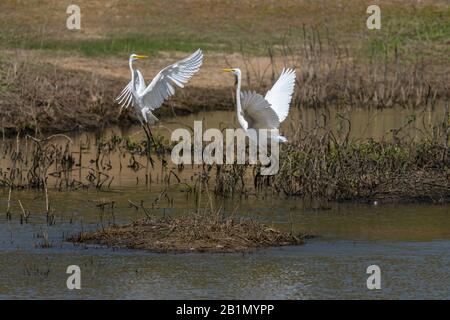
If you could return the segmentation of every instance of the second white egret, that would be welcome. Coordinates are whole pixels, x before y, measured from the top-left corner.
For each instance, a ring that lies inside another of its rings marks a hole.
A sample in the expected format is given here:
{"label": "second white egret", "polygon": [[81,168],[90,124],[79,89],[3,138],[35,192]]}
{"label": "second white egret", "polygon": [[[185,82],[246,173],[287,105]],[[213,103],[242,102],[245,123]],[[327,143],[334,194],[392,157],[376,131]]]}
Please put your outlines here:
{"label": "second white egret", "polygon": [[[267,129],[269,130],[278,129],[280,125],[286,118],[289,112],[289,107],[294,90],[296,75],[294,69],[283,69],[282,73],[271,89],[263,96],[253,91],[247,91],[241,92],[241,70],[237,68],[231,69],[223,69],[223,71],[233,73],[236,78],[236,96],[237,118],[240,125],[246,131],[250,129]],[[285,142],[288,140],[283,136],[279,135],[274,138],[280,142]]]}

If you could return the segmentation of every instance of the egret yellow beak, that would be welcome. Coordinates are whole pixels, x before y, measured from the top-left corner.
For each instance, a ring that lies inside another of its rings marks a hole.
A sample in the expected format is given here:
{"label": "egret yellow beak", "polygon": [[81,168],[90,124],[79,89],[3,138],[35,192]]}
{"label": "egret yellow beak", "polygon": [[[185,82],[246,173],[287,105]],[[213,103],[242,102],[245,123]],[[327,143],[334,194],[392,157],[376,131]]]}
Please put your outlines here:
{"label": "egret yellow beak", "polygon": [[225,68],[227,69],[222,69],[222,71],[227,72],[233,72],[233,69],[229,69]]}
{"label": "egret yellow beak", "polygon": [[136,55],[136,59],[145,59],[150,58],[148,56],[144,55]]}

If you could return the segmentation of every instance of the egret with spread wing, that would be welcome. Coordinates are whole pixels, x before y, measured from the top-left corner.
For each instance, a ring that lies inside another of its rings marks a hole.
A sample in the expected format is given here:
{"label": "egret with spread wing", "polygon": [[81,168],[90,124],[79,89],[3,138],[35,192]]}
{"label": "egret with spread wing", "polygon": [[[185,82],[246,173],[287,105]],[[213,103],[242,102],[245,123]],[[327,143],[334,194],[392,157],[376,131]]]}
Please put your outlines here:
{"label": "egret with spread wing", "polygon": [[[267,129],[269,130],[278,129],[281,123],[288,117],[289,107],[294,89],[296,75],[294,69],[283,69],[282,73],[271,89],[263,96],[255,92],[247,91],[241,92],[241,70],[237,68],[232,69],[223,69],[223,71],[233,73],[236,78],[236,97],[237,115],[238,121],[242,128],[246,131],[250,129]],[[281,142],[285,142],[288,140],[284,137],[279,135],[273,138]]]}
{"label": "egret with spread wing", "polygon": [[142,73],[138,70],[133,68],[133,62],[140,59],[145,59],[149,57],[143,55],[131,54],[129,60],[129,65],[131,73],[131,80],[116,99],[121,108],[128,108],[131,104],[135,109],[136,115],[145,129],[144,124],[153,124],[158,120],[151,111],[161,107],[164,101],[175,93],[175,88],[179,87],[183,88],[186,83],[191,79],[194,74],[198,72],[203,60],[203,52],[199,49],[195,52],[186,58],[164,68],[158,73],[148,86],[145,85],[144,79]]}

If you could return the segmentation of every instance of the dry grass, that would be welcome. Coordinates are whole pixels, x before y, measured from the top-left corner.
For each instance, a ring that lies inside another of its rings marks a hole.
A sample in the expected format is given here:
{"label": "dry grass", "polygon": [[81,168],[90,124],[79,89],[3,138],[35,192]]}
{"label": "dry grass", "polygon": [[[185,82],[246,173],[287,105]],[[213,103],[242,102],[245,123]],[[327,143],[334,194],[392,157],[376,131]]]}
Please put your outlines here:
{"label": "dry grass", "polygon": [[[435,106],[438,101],[448,101],[450,89],[447,68],[440,69],[436,66],[427,64],[422,60],[411,61],[407,62],[399,57],[395,52],[389,52],[389,55],[381,59],[369,61],[352,57],[347,48],[337,44],[327,44],[319,45],[317,40],[304,47],[298,47],[287,44],[278,50],[268,48],[268,58],[264,60],[244,55],[241,60],[241,67],[244,72],[244,83],[250,88],[263,92],[269,89],[276,80],[282,68],[290,67],[296,69],[297,73],[296,88],[293,99],[293,105],[320,108],[326,108],[330,106],[338,106],[386,108],[397,106],[413,108],[423,107],[428,105]],[[326,38],[321,41],[328,42]]]}
{"label": "dry grass", "polygon": [[111,98],[119,88],[110,80],[100,78],[92,73],[63,70],[47,64],[36,64],[23,61],[4,62],[0,65],[4,72],[0,80],[5,89],[0,92],[0,114],[3,129],[8,133],[13,133],[19,131],[37,133],[52,131],[62,132],[77,129],[93,129],[114,120],[117,116],[117,110],[111,107]]}
{"label": "dry grass", "polygon": [[[36,135],[51,132],[66,132],[76,130],[89,130],[98,129],[113,124],[127,125],[137,122],[132,107],[119,114],[119,108],[114,99],[126,84],[126,80],[104,77],[95,72],[87,71],[66,69],[47,63],[36,63],[26,60],[19,59],[6,62],[0,58],[0,125],[3,132],[8,136],[18,132]],[[158,116],[188,113],[210,109],[223,109],[229,107],[232,101],[227,89],[188,87],[183,90],[178,90],[177,95],[156,112]]]}
{"label": "dry grass", "polygon": [[[386,137],[377,141],[373,139],[363,140],[349,138],[352,123],[343,116],[341,131],[335,132],[318,124],[311,129],[305,129],[300,126],[295,131],[290,133],[291,140],[286,144],[281,145],[278,174],[271,176],[260,176],[259,166],[245,165],[215,165],[204,174],[212,182],[216,195],[235,196],[252,194],[263,195],[267,193],[283,194],[290,197],[298,197],[323,201],[367,201],[380,200],[388,202],[400,202],[423,201],[439,203],[450,201],[450,120],[448,108],[441,122],[429,129],[429,134],[418,139],[402,132],[407,125],[392,131],[392,137]],[[323,122],[327,122],[325,114]]]}
{"label": "dry grass", "polygon": [[332,134],[327,133],[319,136],[306,135],[302,140],[288,145],[281,155],[279,174],[268,181],[262,177],[258,182],[261,187],[268,183],[276,190],[290,196],[298,196],[329,201],[356,200],[362,201],[381,200],[388,202],[411,201],[446,202],[450,201],[450,177],[449,164],[450,154],[448,146],[427,141],[413,142],[379,142],[371,141],[363,143],[339,143]]}
{"label": "dry grass", "polygon": [[[266,58],[244,55],[212,55],[196,77],[182,90],[177,90],[176,95],[157,111],[157,116],[196,112],[200,110],[213,110],[233,108],[233,79],[219,72],[218,66],[240,66],[244,73],[244,87],[263,92],[269,88],[283,67],[293,67],[297,69],[297,83],[292,105],[319,108],[333,106],[368,107],[381,108],[398,106],[412,108],[437,107],[440,101],[448,101],[450,91],[447,72],[425,64],[423,60],[407,63],[398,58],[391,62],[389,58],[377,63],[369,63],[346,56],[344,47],[324,44],[321,49],[318,44],[312,44],[306,48],[295,48],[287,44],[280,50],[270,49]],[[53,62],[41,55],[25,54],[21,58],[8,56],[12,61],[0,60],[0,115],[1,125],[8,135],[19,131],[31,133],[70,131],[76,129],[97,129],[107,125],[120,123],[126,125],[136,121],[132,108],[120,115],[114,99],[126,83],[128,72],[125,62],[110,58],[107,63],[102,64],[101,59],[72,58],[64,57]],[[153,60],[150,65],[141,65],[147,78],[155,74],[159,68],[180,57],[178,56]],[[37,63],[29,61],[36,58],[47,62]]]}

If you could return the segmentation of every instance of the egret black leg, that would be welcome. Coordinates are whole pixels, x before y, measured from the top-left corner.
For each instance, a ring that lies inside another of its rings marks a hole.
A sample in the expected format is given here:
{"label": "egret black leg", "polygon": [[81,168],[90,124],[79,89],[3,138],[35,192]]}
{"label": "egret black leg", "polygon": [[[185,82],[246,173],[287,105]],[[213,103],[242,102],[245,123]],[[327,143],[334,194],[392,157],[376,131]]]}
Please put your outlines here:
{"label": "egret black leg", "polygon": [[151,148],[152,142],[154,146],[155,144],[154,139],[149,126],[148,123],[144,124],[145,123],[142,123],[142,127],[146,135],[147,139],[147,155],[149,159],[152,166],[152,167],[154,166],[154,162],[151,156]]}

